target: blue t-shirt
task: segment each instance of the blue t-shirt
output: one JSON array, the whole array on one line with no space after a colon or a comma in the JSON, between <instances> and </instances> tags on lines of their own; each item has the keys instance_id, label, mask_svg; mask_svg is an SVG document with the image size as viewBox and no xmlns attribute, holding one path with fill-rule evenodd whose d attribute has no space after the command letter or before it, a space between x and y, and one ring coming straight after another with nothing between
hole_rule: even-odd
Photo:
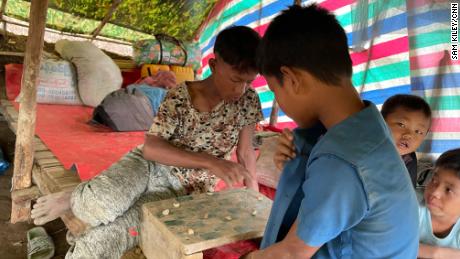
<instances>
[{"instance_id":1,"label":"blue t-shirt","mask_svg":"<svg viewBox=\"0 0 460 259\"><path fill-rule=\"evenodd\" d=\"M430 212L426 206L425 207L425 202L422 197L419 203L419 219L420 239L420 243L434 246L447 247L456 249L460 249L460 225L459 220L457 221L450 232L446 237L442 238L436 237L433 232ZM423 197L423 194L420 195Z\"/></svg>"},{"instance_id":2,"label":"blue t-shirt","mask_svg":"<svg viewBox=\"0 0 460 259\"><path fill-rule=\"evenodd\" d=\"M367 108L331 128L318 140L318 131L298 130L294 131L297 157L287 164L281 176L272 210L262 243L260 248L265 248L283 239L297 218L297 236L310 246L322 246L312 258L416 258L418 250L418 213L417 200L406 168L395 148L389 131L379 112L374 105L367 102Z\"/></svg>"}]
</instances>

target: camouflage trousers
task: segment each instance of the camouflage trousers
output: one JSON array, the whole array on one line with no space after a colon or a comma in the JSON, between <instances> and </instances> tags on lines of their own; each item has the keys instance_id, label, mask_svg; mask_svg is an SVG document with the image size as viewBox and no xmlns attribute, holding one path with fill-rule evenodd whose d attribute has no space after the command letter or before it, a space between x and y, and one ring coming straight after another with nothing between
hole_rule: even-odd
<instances>
[{"instance_id":1,"label":"camouflage trousers","mask_svg":"<svg viewBox=\"0 0 460 259\"><path fill-rule=\"evenodd\" d=\"M143 203L184 195L185 191L177 177L172 173L170 167L143 159L141 147L137 147L99 175L89 181L81 183L73 192L71 198L71 208L76 217L90 225L89 229L77 237L68 236L68 242L72 245L65 258L119 258L128 250L139 244L139 236L141 207Z\"/></svg>"}]
</instances>

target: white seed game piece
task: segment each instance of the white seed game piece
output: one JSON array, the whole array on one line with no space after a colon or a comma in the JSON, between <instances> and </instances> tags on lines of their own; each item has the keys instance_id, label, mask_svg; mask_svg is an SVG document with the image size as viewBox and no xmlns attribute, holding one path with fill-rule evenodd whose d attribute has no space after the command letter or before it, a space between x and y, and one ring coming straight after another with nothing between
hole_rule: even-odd
<instances>
[{"instance_id":1,"label":"white seed game piece","mask_svg":"<svg viewBox=\"0 0 460 259\"><path fill-rule=\"evenodd\" d=\"M179 208L180 207L180 203L176 202L174 203L173 204L174 208Z\"/></svg>"},{"instance_id":2,"label":"white seed game piece","mask_svg":"<svg viewBox=\"0 0 460 259\"><path fill-rule=\"evenodd\" d=\"M258 201L262 201L263 200L262 196L258 196L257 199Z\"/></svg>"},{"instance_id":3,"label":"white seed game piece","mask_svg":"<svg viewBox=\"0 0 460 259\"><path fill-rule=\"evenodd\" d=\"M252 216L256 216L257 214L257 210L253 210L251 214Z\"/></svg>"},{"instance_id":4,"label":"white seed game piece","mask_svg":"<svg viewBox=\"0 0 460 259\"><path fill-rule=\"evenodd\" d=\"M209 196L211 196L215 194L212 192L209 192L205 193Z\"/></svg>"},{"instance_id":5,"label":"white seed game piece","mask_svg":"<svg viewBox=\"0 0 460 259\"><path fill-rule=\"evenodd\" d=\"M194 235L194 230L190 228L189 228L187 232L189 236L190 235Z\"/></svg>"},{"instance_id":6,"label":"white seed game piece","mask_svg":"<svg viewBox=\"0 0 460 259\"><path fill-rule=\"evenodd\" d=\"M166 209L162 211L162 214L165 216L169 215L170 212L169 209Z\"/></svg>"},{"instance_id":7,"label":"white seed game piece","mask_svg":"<svg viewBox=\"0 0 460 259\"><path fill-rule=\"evenodd\" d=\"M227 216L224 218L228 221L231 221L232 219L232 217L231 216Z\"/></svg>"}]
</instances>

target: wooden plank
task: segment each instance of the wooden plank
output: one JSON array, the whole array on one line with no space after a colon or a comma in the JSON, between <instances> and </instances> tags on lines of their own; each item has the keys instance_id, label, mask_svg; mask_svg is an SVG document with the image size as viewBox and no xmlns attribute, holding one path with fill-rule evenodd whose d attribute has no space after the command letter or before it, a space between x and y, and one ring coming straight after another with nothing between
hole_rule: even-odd
<instances>
[{"instance_id":1,"label":"wooden plank","mask_svg":"<svg viewBox=\"0 0 460 259\"><path fill-rule=\"evenodd\" d=\"M33 186L27 189L16 190L11 193L11 197L12 201L17 202L23 202L33 200L41 196L41 194L39 189L37 186Z\"/></svg>"},{"instance_id":2,"label":"wooden plank","mask_svg":"<svg viewBox=\"0 0 460 259\"><path fill-rule=\"evenodd\" d=\"M49 177L53 179L69 177L70 176L75 177L79 180L78 175L77 177L74 173L67 170L62 166L56 166L58 167L42 168L42 171L46 173Z\"/></svg>"},{"instance_id":3,"label":"wooden plank","mask_svg":"<svg viewBox=\"0 0 460 259\"><path fill-rule=\"evenodd\" d=\"M38 164L42 167L52 166L61 165L60 161L56 158L43 158L41 159L36 159L37 164Z\"/></svg>"},{"instance_id":4,"label":"wooden plank","mask_svg":"<svg viewBox=\"0 0 460 259\"><path fill-rule=\"evenodd\" d=\"M152 215L147 207L143 207L142 211L143 218L141 222L141 240L140 245L142 249L144 255L149 259L202 259L204 255L200 252L190 255L186 255L183 253L180 241L171 233L170 233L166 227L158 224L152 219L153 215ZM158 227L162 228L161 232L162 233L158 234Z\"/></svg>"},{"instance_id":5,"label":"wooden plank","mask_svg":"<svg viewBox=\"0 0 460 259\"><path fill-rule=\"evenodd\" d=\"M48 0L31 1L29 20L30 20L30 25L26 47L26 53L24 63L24 69L21 88L22 100L20 106L17 129L15 150L14 167L12 183L12 190L17 190L30 187L32 182L32 171L34 150L33 149L33 141L35 128L36 110L36 100L38 79L41 59L44 43L44 37ZM28 220L30 216L30 201L22 204L12 202L11 222L13 223Z\"/></svg>"},{"instance_id":6,"label":"wooden plank","mask_svg":"<svg viewBox=\"0 0 460 259\"><path fill-rule=\"evenodd\" d=\"M14 107L13 106L10 106L6 107L6 115L11 121L16 122L17 122L18 117L18 113Z\"/></svg>"},{"instance_id":7,"label":"wooden plank","mask_svg":"<svg viewBox=\"0 0 460 259\"><path fill-rule=\"evenodd\" d=\"M18 56L22 57L26 55L25 54L24 52L16 52L4 51L0 51L0 56Z\"/></svg>"},{"instance_id":8,"label":"wooden plank","mask_svg":"<svg viewBox=\"0 0 460 259\"><path fill-rule=\"evenodd\" d=\"M114 59L115 64L121 69L132 69L137 68L137 67L133 60L128 60Z\"/></svg>"},{"instance_id":9,"label":"wooden plank","mask_svg":"<svg viewBox=\"0 0 460 259\"><path fill-rule=\"evenodd\" d=\"M234 189L209 195L205 194L186 196L144 204L141 225L141 247L147 258L181 258L185 255L192 255L208 249L243 240L262 237L270 212L272 201L255 191L243 189ZM162 214L165 209L169 209L169 215ZM192 234L188 233L189 228L193 230ZM178 207L174 207L174 203L179 203ZM255 209L256 213L252 214Z\"/></svg>"},{"instance_id":10,"label":"wooden plank","mask_svg":"<svg viewBox=\"0 0 460 259\"><path fill-rule=\"evenodd\" d=\"M37 159L54 158L55 158L54 154L50 151L48 149L44 150L36 150L35 148L34 158ZM36 148L36 145L35 146Z\"/></svg>"},{"instance_id":11,"label":"wooden plank","mask_svg":"<svg viewBox=\"0 0 460 259\"><path fill-rule=\"evenodd\" d=\"M34 149L37 153L38 150L38 152L43 151L49 151L49 148L44 144L42 143L44 142L39 141L41 142L38 142L34 143Z\"/></svg>"},{"instance_id":12,"label":"wooden plank","mask_svg":"<svg viewBox=\"0 0 460 259\"><path fill-rule=\"evenodd\" d=\"M81 183L80 179L77 177L68 176L70 177L51 179L62 189L68 189L72 187L74 188L79 184Z\"/></svg>"}]
</instances>

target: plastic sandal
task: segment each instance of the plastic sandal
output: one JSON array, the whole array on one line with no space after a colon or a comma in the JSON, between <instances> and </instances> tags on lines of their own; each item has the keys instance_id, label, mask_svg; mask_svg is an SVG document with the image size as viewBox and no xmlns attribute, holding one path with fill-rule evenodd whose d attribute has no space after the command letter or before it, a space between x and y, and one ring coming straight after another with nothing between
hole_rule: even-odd
<instances>
[{"instance_id":1,"label":"plastic sandal","mask_svg":"<svg viewBox=\"0 0 460 259\"><path fill-rule=\"evenodd\" d=\"M27 259L49 259L54 256L55 250L54 244L50 236L48 235L43 227L34 227L27 232L27 239L28 243L27 250Z\"/></svg>"}]
</instances>

